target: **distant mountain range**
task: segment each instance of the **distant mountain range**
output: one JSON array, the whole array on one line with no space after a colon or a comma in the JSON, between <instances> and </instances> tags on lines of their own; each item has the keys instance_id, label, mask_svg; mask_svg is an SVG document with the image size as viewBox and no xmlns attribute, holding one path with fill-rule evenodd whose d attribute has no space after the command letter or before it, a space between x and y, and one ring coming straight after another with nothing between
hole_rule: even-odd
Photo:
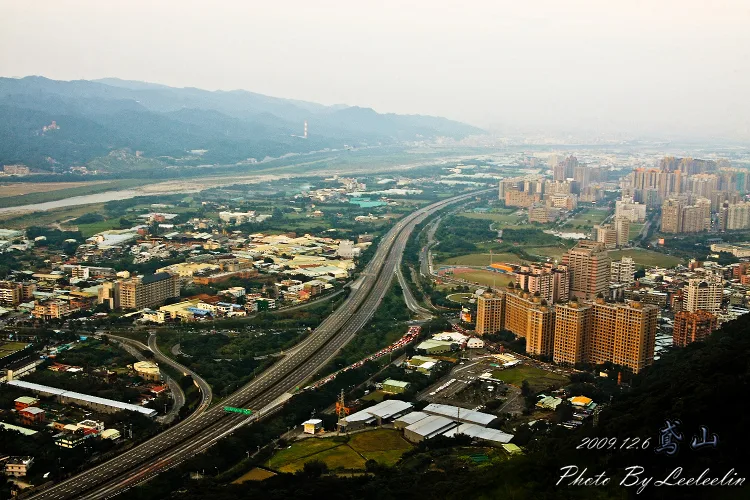
<instances>
[{"instance_id":1,"label":"distant mountain range","mask_svg":"<svg viewBox=\"0 0 750 500\"><path fill-rule=\"evenodd\" d=\"M369 108L342 106L326 106L315 103L271 97L246 91L209 91L193 88L175 88L157 84L108 78L94 81L58 81L36 76L17 79L0 77L0 164L24 163L37 169L62 170L70 166L79 165L118 149L128 148L149 157L185 158L192 150L208 150L199 158L202 163L230 163L253 158L259 159L331 148L395 143L444 136L457 138L484 132L475 127L443 118L418 115L380 114ZM308 139L302 138L304 121L308 121Z\"/></svg>"}]
</instances>

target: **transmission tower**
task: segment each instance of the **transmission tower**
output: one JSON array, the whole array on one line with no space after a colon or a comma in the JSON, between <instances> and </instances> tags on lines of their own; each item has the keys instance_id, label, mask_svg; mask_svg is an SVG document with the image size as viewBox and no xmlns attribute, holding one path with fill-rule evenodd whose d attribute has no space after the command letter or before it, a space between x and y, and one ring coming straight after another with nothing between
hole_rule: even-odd
<instances>
[{"instance_id":1,"label":"transmission tower","mask_svg":"<svg viewBox=\"0 0 750 500\"><path fill-rule=\"evenodd\" d=\"M347 415L344 394L344 390L342 389L338 400L337 409L338 418L339 418L338 422L339 430L342 428L346 430L348 426L348 423L346 419Z\"/></svg>"}]
</instances>

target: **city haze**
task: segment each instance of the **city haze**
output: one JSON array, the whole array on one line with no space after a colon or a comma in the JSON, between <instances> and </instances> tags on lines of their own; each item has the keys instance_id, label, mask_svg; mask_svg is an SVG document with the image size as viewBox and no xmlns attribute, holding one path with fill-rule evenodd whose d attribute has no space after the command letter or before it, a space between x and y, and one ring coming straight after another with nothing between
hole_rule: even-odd
<instances>
[{"instance_id":1,"label":"city haze","mask_svg":"<svg viewBox=\"0 0 750 500\"><path fill-rule=\"evenodd\" d=\"M375 4L284 2L269 4L230 2L199 3L133 1L116 5L90 1L74 1L62 3L42 2L33 6L3 1L4 20L0 32L0 75L18 77L35 74L64 80L112 77L210 89L243 89L274 96L371 107L380 112L439 115L509 134L527 132L613 134L629 137L672 137L750 139L750 102L746 99L750 81L750 5L740 1L699 2L695 1L633 2L618 6L597 2L537 2L530 6L512 2L475 2L470 7L458 2L387 2Z\"/></svg>"}]
</instances>

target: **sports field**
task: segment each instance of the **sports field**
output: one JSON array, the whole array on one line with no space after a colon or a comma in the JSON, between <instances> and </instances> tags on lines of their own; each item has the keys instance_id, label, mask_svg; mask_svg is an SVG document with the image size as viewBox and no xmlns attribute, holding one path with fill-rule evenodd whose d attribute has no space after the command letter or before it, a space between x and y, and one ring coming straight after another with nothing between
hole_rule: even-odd
<instances>
[{"instance_id":1,"label":"sports field","mask_svg":"<svg viewBox=\"0 0 750 500\"><path fill-rule=\"evenodd\" d=\"M504 252L496 253L482 252L462 255L435 262L439 265L454 265L477 266L489 266L490 262L495 263L511 262L512 263L520 263L524 261L517 256L516 254Z\"/></svg>"},{"instance_id":2,"label":"sports field","mask_svg":"<svg viewBox=\"0 0 750 500\"><path fill-rule=\"evenodd\" d=\"M565 376L550 372L532 366L522 365L503 370L497 370L493 372L493 377L504 381L506 383L520 387L525 379L533 391L540 391L545 390L550 386L557 388L567 384L570 380Z\"/></svg>"},{"instance_id":3,"label":"sports field","mask_svg":"<svg viewBox=\"0 0 750 500\"><path fill-rule=\"evenodd\" d=\"M295 472L303 469L305 462L313 460L320 460L326 463L330 470L363 470L366 460L372 459L386 465L394 465L405 451L411 449L412 445L402 438L398 431L387 429L378 429L352 434L347 439L343 437L327 438L308 438L294 443L288 448L280 451L269 460L268 467L282 472Z\"/></svg>"}]
</instances>

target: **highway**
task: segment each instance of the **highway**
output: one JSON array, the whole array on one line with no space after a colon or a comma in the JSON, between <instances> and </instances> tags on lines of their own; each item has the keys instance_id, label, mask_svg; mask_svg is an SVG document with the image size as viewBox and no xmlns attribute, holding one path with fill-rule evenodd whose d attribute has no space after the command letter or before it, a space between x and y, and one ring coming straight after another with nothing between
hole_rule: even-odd
<instances>
[{"instance_id":1,"label":"highway","mask_svg":"<svg viewBox=\"0 0 750 500\"><path fill-rule=\"evenodd\" d=\"M213 396L211 387L205 380L193 371L163 354L160 350L157 344L157 335L152 333L148 339L148 346L136 340L107 333L108 337L127 346L131 346L144 351L148 350L152 351L157 362L170 366L184 375L190 375L203 396L201 402L191 416L193 418L207 409L211 402ZM173 381L179 390L180 396L176 394L174 388L175 400L174 407L181 407L184 403L184 393L179 386L179 381ZM178 400L181 396L182 402L178 404ZM170 383L170 388L174 385Z\"/></svg>"},{"instance_id":2,"label":"highway","mask_svg":"<svg viewBox=\"0 0 750 500\"><path fill-rule=\"evenodd\" d=\"M112 497L201 452L229 433L268 414L278 408L286 398L327 364L343 346L347 344L373 315L395 276L408 238L416 225L431 214L447 205L474 196L479 192L472 192L435 203L414 212L395 224L383 238L372 259L355 282L347 299L310 334L284 357L223 401L222 406L244 407L259 410L251 416L228 413L218 406L191 417L128 451L102 464L40 492L29 498L61 500L71 498L96 499Z\"/></svg>"},{"instance_id":3,"label":"highway","mask_svg":"<svg viewBox=\"0 0 750 500\"><path fill-rule=\"evenodd\" d=\"M415 298L404 277L400 265L397 271L398 281L403 293L403 297L407 308L418 316L420 320L427 320L433 317L429 310L421 306Z\"/></svg>"}]
</instances>

